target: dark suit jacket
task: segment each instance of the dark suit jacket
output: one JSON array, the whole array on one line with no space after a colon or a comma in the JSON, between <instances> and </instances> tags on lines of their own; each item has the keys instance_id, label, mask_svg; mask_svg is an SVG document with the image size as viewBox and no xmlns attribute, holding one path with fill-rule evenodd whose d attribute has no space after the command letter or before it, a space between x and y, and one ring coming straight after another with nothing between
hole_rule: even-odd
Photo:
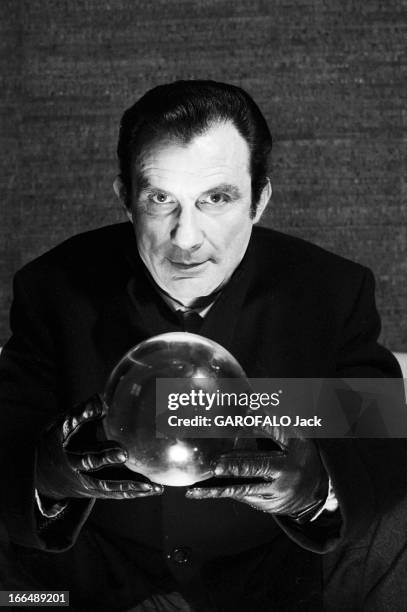
<instances>
[{"instance_id":1,"label":"dark suit jacket","mask_svg":"<svg viewBox=\"0 0 407 612\"><path fill-rule=\"evenodd\" d=\"M404 500L406 473L398 468L406 458L404 445L395 440L319 440L322 458L331 477L341 505L342 523L325 526L322 519L301 529L284 518L277 525L273 517L231 500L186 501L183 489L168 489L162 497L128 501L73 501L61 517L44 525L34 505L35 448L39 435L50 422L96 392L101 392L112 368L128 349L152 335L180 329L180 324L153 287L138 256L132 228L128 222L76 236L23 268L15 277L11 322L13 335L1 355L1 429L2 483L2 511L12 542L6 588L39 588L70 589L76 609L107 608L124 610L153 592L180 589L209 609L208 596L215 609L269 609L271 601L277 610L304 609L317 610L321 603L321 557L314 552L328 552L346 546L354 551L367 547L376 524ZM249 377L398 377L400 372L393 356L376 342L381 327L374 301L374 281L370 270L303 241L267 229L255 228L246 256L206 318L199 333L220 343L236 357ZM173 550L182 548L188 559L183 565L174 561ZM352 597L358 586L348 586Z\"/></svg>"}]
</instances>

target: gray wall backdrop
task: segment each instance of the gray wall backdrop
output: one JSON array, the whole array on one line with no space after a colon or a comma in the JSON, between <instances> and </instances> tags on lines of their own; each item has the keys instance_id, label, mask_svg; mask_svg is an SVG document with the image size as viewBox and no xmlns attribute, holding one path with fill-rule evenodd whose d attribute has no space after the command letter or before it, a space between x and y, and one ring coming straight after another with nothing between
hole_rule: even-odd
<instances>
[{"instance_id":1,"label":"gray wall backdrop","mask_svg":"<svg viewBox=\"0 0 407 612\"><path fill-rule=\"evenodd\" d=\"M21 265L75 233L124 219L110 188L116 172L115 148L118 123L122 110L153 85L180 78L211 78L235 83L247 89L263 109L274 135L273 203L262 223L308 239L371 267L377 277L377 300L383 319L382 341L394 350L407 350L407 219L405 166L403 161L405 72L406 15L401 3L388 0L197 0L0 0L1 103L2 149L0 157L2 184L0 203L0 344L7 339L12 275Z\"/></svg>"}]
</instances>

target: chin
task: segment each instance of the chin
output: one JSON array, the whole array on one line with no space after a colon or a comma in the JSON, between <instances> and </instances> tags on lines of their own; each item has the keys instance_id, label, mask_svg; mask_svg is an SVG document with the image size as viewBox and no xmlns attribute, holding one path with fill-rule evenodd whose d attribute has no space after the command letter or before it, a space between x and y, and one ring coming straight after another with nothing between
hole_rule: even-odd
<instances>
[{"instance_id":1,"label":"chin","mask_svg":"<svg viewBox=\"0 0 407 612\"><path fill-rule=\"evenodd\" d=\"M209 295L216 290L218 285L211 285L209 286L205 284L197 282L193 278L189 278L182 281L173 283L167 288L167 292L173 297L183 303L190 302L197 298Z\"/></svg>"}]
</instances>

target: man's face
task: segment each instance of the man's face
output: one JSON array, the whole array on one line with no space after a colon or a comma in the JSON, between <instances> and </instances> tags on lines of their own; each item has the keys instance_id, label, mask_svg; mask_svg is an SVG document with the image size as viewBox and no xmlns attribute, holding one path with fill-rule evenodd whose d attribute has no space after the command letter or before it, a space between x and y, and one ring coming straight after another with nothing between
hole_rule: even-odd
<instances>
[{"instance_id":1,"label":"man's face","mask_svg":"<svg viewBox=\"0 0 407 612\"><path fill-rule=\"evenodd\" d=\"M227 282L243 257L249 241L253 224L259 217L263 208L263 204L253 220L250 216L251 198L251 179L249 171L249 147L232 123L215 124L204 134L196 137L186 146L175 140L156 142L145 150L132 174L132 185L131 212L140 256L157 284L168 294L186 305L190 305L196 298L210 294Z\"/></svg>"}]
</instances>

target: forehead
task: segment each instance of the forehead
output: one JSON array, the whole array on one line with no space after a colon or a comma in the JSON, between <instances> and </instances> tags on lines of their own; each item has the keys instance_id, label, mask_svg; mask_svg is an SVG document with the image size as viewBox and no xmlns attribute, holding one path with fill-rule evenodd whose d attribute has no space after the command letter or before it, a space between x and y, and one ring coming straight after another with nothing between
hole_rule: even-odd
<instances>
[{"instance_id":1,"label":"forehead","mask_svg":"<svg viewBox=\"0 0 407 612\"><path fill-rule=\"evenodd\" d=\"M150 183L160 183L156 186L164 187L169 183L193 184L197 189L206 187L208 182L226 181L241 185L250 181L250 153L248 144L231 122L213 125L204 133L195 137L188 143L184 144L174 139L163 139L156 141L143 151L137 164L138 174Z\"/></svg>"}]
</instances>

